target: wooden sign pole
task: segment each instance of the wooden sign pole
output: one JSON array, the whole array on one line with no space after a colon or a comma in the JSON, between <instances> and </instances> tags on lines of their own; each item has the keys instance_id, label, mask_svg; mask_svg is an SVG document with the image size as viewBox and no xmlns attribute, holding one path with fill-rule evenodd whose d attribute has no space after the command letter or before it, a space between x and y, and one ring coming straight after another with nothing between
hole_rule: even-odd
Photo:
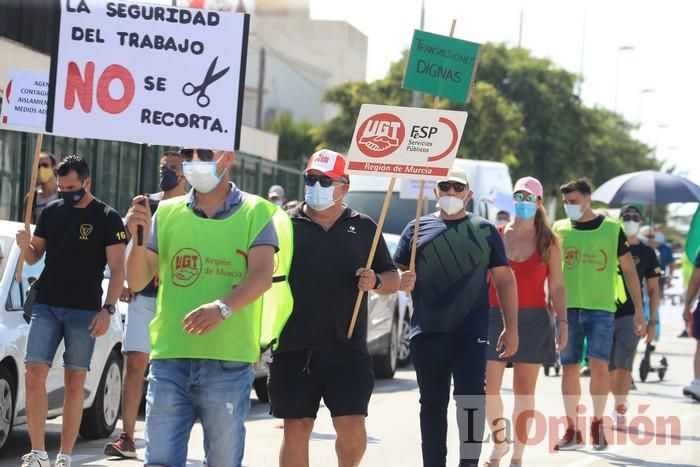
<instances>
[{"instance_id":1,"label":"wooden sign pole","mask_svg":"<svg viewBox=\"0 0 700 467\"><path fill-rule=\"evenodd\" d=\"M36 182L41 151L43 143L43 133L39 133L36 138L34 155L30 182L26 205L24 223L24 230L30 234L31 239L31 224L36 187ZM24 261L24 256L22 251L20 254L16 270L16 275L15 279L17 283L21 283L22 273Z\"/></svg>"},{"instance_id":2,"label":"wooden sign pole","mask_svg":"<svg viewBox=\"0 0 700 467\"><path fill-rule=\"evenodd\" d=\"M372 264L382 231L388 209L396 180L393 176L390 180L388 188L381 211L375 234L373 240L369 256L366 265L366 269L371 269ZM364 294L365 293L359 290L357 297L352 317L347 336L348 340L352 337Z\"/></svg>"},{"instance_id":3,"label":"wooden sign pole","mask_svg":"<svg viewBox=\"0 0 700 467\"><path fill-rule=\"evenodd\" d=\"M425 180L420 181L418 196L416 211L412 245L410 259L409 270L415 272L415 264L420 226L420 219L422 211L423 198L425 185ZM451 25L449 37L453 37L456 25L456 19L453 19ZM439 108L440 100L438 96L435 96L433 103L433 109Z\"/></svg>"}]
</instances>

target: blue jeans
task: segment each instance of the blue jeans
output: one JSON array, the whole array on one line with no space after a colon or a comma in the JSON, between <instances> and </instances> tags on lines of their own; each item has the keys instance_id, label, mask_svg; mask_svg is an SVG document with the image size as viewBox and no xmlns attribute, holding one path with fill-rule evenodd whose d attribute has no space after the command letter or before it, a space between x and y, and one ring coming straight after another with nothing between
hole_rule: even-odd
<instances>
[{"instance_id":1,"label":"blue jeans","mask_svg":"<svg viewBox=\"0 0 700 467\"><path fill-rule=\"evenodd\" d=\"M579 364L583 356L583 339L587 338L587 357L609 362L612 346L614 330L614 313L601 310L591 310L571 308L567 310L568 322L568 344L560 353L561 365Z\"/></svg>"},{"instance_id":2,"label":"blue jeans","mask_svg":"<svg viewBox=\"0 0 700 467\"><path fill-rule=\"evenodd\" d=\"M420 394L420 419L423 467L445 467L447 452L447 414L451 382L454 381L454 395L458 411L457 420L460 438L460 466L477 463L480 456L485 424L485 387L487 340L486 331L482 338L461 333L448 334L422 333L415 336L410 341L411 357L415 367Z\"/></svg>"},{"instance_id":3,"label":"blue jeans","mask_svg":"<svg viewBox=\"0 0 700 467\"><path fill-rule=\"evenodd\" d=\"M45 363L51 366L60 343L63 339L65 350L63 356L64 368L72 370L89 371L91 358L94 350L95 338L90 336L89 326L97 313L93 310L84 310L50 306L45 304L35 303L32 310L32 315L30 323L24 360L25 363Z\"/></svg>"},{"instance_id":4,"label":"blue jeans","mask_svg":"<svg viewBox=\"0 0 700 467\"><path fill-rule=\"evenodd\" d=\"M187 460L187 449L191 428L198 418L201 422L204 434L204 447L207 464L213 467L240 467L244 455L245 432L244 423L250 408L250 392L253 379L253 373L251 364L214 360L192 359L164 359L152 361L149 369L146 417L146 442L145 463L152 466L185 467Z\"/></svg>"}]
</instances>

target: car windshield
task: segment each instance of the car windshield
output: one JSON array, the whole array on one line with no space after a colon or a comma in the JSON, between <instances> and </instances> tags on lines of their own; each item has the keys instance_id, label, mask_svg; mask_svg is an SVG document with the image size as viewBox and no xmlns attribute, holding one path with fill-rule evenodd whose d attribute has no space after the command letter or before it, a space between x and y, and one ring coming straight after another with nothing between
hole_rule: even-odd
<instances>
[{"instance_id":1,"label":"car windshield","mask_svg":"<svg viewBox=\"0 0 700 467\"><path fill-rule=\"evenodd\" d=\"M400 235L408 223L415 218L416 204L417 201L412 199L400 199L398 193L393 193L391 199L390 205L384 225L383 232ZM352 191L346 195L344 200L346 204L355 210L369 216L377 223L381 210L386 192ZM424 200L424 213L430 208L434 206L433 193L426 193Z\"/></svg>"},{"instance_id":2,"label":"car windshield","mask_svg":"<svg viewBox=\"0 0 700 467\"><path fill-rule=\"evenodd\" d=\"M4 273L5 269L7 265L9 255L14 239L11 237L4 236L0 236L0 278Z\"/></svg>"}]
</instances>

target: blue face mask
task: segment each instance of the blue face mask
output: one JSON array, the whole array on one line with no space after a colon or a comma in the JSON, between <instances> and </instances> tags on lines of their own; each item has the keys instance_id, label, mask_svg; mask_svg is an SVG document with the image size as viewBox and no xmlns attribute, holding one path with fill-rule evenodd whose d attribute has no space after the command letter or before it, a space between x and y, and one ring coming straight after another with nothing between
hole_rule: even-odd
<instances>
[{"instance_id":1,"label":"blue face mask","mask_svg":"<svg viewBox=\"0 0 700 467\"><path fill-rule=\"evenodd\" d=\"M526 200L522 202L515 202L514 204L516 217L522 220L528 220L534 217L536 213L537 209L536 203L527 202Z\"/></svg>"},{"instance_id":2,"label":"blue face mask","mask_svg":"<svg viewBox=\"0 0 700 467\"><path fill-rule=\"evenodd\" d=\"M583 215L583 211L580 205L570 204L565 204L564 206L565 212L568 218L574 221L579 220Z\"/></svg>"},{"instance_id":3,"label":"blue face mask","mask_svg":"<svg viewBox=\"0 0 700 467\"><path fill-rule=\"evenodd\" d=\"M329 208L335 204L334 195L335 187L332 185L328 187L321 187L320 183L316 182L313 186L306 186L305 201L313 210L322 211Z\"/></svg>"}]
</instances>

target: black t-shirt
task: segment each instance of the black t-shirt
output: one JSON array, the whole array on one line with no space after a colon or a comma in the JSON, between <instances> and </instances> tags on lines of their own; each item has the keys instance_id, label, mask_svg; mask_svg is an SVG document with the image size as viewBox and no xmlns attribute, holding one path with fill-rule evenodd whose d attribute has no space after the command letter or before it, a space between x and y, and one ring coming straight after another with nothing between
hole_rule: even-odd
<instances>
[{"instance_id":1,"label":"black t-shirt","mask_svg":"<svg viewBox=\"0 0 700 467\"><path fill-rule=\"evenodd\" d=\"M347 334L358 292L356 270L365 267L377 226L371 218L348 208L327 232L303 213L303 203L290 213L294 231L294 253L289 276L289 282L294 299L293 311L281 335L278 352L306 350L319 350L338 354L368 356L367 342L367 293L364 296L352 338L348 341ZM384 240L381 236L371 268L378 274L396 269Z\"/></svg>"},{"instance_id":2,"label":"black t-shirt","mask_svg":"<svg viewBox=\"0 0 700 467\"><path fill-rule=\"evenodd\" d=\"M596 218L590 221L584 222L571 222L574 229L583 231L590 230L594 230L600 227L604 220L604 216L597 216ZM619 234L618 249L618 257L622 256L630 251L630 246L627 240L627 238L621 226Z\"/></svg>"},{"instance_id":3,"label":"black t-shirt","mask_svg":"<svg viewBox=\"0 0 700 467\"><path fill-rule=\"evenodd\" d=\"M63 200L53 201L45 209L33 234L46 240L45 267L41 276L36 302L58 307L99 311L102 305L102 283L106 262L106 247L112 245L126 242L126 235L121 217L115 210L98 199L94 199L87 207L81 209L65 206Z\"/></svg>"},{"instance_id":4,"label":"black t-shirt","mask_svg":"<svg viewBox=\"0 0 700 467\"><path fill-rule=\"evenodd\" d=\"M654 249L642 243L630 245L630 250L635 263L640 283L640 287L643 287L643 279L657 278L661 276L661 271L658 259ZM619 318L624 316L633 315L635 310L626 283L625 290L627 300L623 303L618 300L616 303L617 307L615 318ZM622 275L621 271L618 267L618 274Z\"/></svg>"}]
</instances>

